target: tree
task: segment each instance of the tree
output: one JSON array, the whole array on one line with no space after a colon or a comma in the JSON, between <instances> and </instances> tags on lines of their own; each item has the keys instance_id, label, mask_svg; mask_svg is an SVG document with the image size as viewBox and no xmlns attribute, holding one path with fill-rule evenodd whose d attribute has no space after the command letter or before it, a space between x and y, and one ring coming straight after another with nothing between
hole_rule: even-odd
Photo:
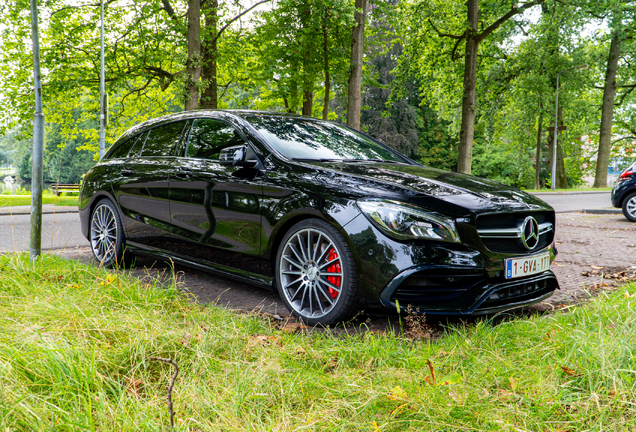
<instances>
[{"instance_id":1,"label":"tree","mask_svg":"<svg viewBox=\"0 0 636 432\"><path fill-rule=\"evenodd\" d=\"M354 10L351 3L346 0L317 0L313 1L289 0L280 0L272 10L262 12L259 17L252 42L259 62L254 69L254 74L262 88L260 96L269 98L270 104L277 100L281 102L281 108L288 112L300 112L304 115L328 117L329 104L331 92L334 87L340 88L349 66L349 51L343 48L348 41ZM314 97L321 81L324 85L323 105L320 110L315 110Z\"/></svg>"},{"instance_id":2,"label":"tree","mask_svg":"<svg viewBox=\"0 0 636 432\"><path fill-rule=\"evenodd\" d=\"M188 55L186 65L185 92L185 110L197 110L199 102L199 83L201 71L201 36L200 32L201 10L201 0L188 0L188 4L187 23L188 27L187 35Z\"/></svg>"},{"instance_id":3,"label":"tree","mask_svg":"<svg viewBox=\"0 0 636 432\"><path fill-rule=\"evenodd\" d=\"M363 56L364 46L365 25L367 10L367 0L355 0L356 11L355 14L355 25L352 32L351 45L351 55L350 70L348 84L347 125L355 129L360 130L361 93L362 81Z\"/></svg>"},{"instance_id":4,"label":"tree","mask_svg":"<svg viewBox=\"0 0 636 432\"><path fill-rule=\"evenodd\" d=\"M388 2L380 5L376 4L370 5L365 26L365 55L366 59L365 91L361 98L361 103L364 107L360 114L359 128L380 141L410 157L415 158L419 157L419 138L422 121L419 106L422 98L418 95L417 79L413 77L406 84L400 83L402 92L393 94L393 85L396 81L394 72L403 49L401 44L395 40L394 21L400 18L396 13L397 9L395 4Z\"/></svg>"},{"instance_id":5,"label":"tree","mask_svg":"<svg viewBox=\"0 0 636 432\"><path fill-rule=\"evenodd\" d=\"M218 72L229 81L244 70L237 70L234 58L244 58L239 46L233 43L237 33L232 25L256 6L269 0L258 1L250 7L231 14L228 8L214 6L216 1L205 2L197 21L195 12L200 1L191 0L191 9L186 0L135 0L126 4L112 0L106 0L106 89L110 96L110 124L107 130L107 142L112 142L125 130L143 120L182 109L187 94L188 108L216 107L215 92ZM97 148L98 132L80 126L99 112L99 31L94 24L99 18L99 2L72 3L67 0L51 0L42 6L42 16L49 17L42 31L42 63L49 65L43 83L47 121L62 125L61 132L67 141L81 135L88 139L83 148ZM26 0L0 4L0 27L4 28L0 53L0 83L3 93L0 106L6 129L20 123L27 134L30 129L32 96L29 92L30 77L27 72L32 58L27 42L31 29L28 16L20 12L30 9ZM215 62L220 54L229 56L228 67L215 68ZM202 14L206 27L196 30ZM190 41L188 41L188 11L190 11ZM220 30L206 28L213 27L221 19ZM78 108L83 112L79 117L74 114ZM202 50L195 46L202 39Z\"/></svg>"},{"instance_id":6,"label":"tree","mask_svg":"<svg viewBox=\"0 0 636 432\"><path fill-rule=\"evenodd\" d=\"M610 32L611 38L603 88L603 93L597 162L593 187L607 187L607 169L609 162L612 144L612 129L617 88L621 87L627 90L626 94L631 93L636 87L636 83L622 84L617 83L619 64L621 56L621 46L629 39L633 39L633 26L636 21L633 15L636 9L633 5L630 9L621 2L610 11ZM621 103L626 99L622 96Z\"/></svg>"},{"instance_id":7,"label":"tree","mask_svg":"<svg viewBox=\"0 0 636 432\"><path fill-rule=\"evenodd\" d=\"M472 154L476 109L476 96L480 47L488 40L493 38L501 27L507 24L506 33L512 32L517 24L513 18L534 6L541 4L545 0L533 0L521 3L516 1L503 3L497 2L486 3L480 11L480 0L469 0L461 4L457 1L451 2L439 2L435 0L420 0L411 6L409 14L412 18L403 30L403 35L409 42L410 55L402 60L413 65L427 65L419 72L423 77L430 78L443 74L461 74L461 84L462 92L458 171L466 173L471 173ZM451 64L441 70L439 56L448 56ZM461 73L454 63L463 58L463 68ZM460 20L460 14L465 16L467 20ZM463 45L463 55L459 54ZM438 41L433 40L433 35L437 37Z\"/></svg>"}]
</instances>

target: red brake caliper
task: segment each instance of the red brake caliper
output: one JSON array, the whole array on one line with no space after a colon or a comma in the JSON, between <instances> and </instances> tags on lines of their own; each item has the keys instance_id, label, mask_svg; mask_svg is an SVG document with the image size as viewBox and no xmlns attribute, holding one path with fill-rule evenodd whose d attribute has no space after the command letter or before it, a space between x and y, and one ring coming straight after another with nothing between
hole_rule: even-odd
<instances>
[{"instance_id":1,"label":"red brake caliper","mask_svg":"<svg viewBox=\"0 0 636 432\"><path fill-rule=\"evenodd\" d=\"M339 260L338 261L327 267L327 273L341 273L341 266ZM330 283L337 287L341 286L341 276L328 276L327 278ZM338 258L336 251L332 248L328 254L327 260L331 261ZM338 292L333 289L329 286L328 292L331 297L335 299L338 295Z\"/></svg>"}]
</instances>

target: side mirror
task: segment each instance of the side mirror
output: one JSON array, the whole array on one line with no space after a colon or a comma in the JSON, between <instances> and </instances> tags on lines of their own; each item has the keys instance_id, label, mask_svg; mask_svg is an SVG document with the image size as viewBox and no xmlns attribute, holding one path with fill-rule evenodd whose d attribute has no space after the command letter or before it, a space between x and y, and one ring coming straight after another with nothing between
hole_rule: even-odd
<instances>
[{"instance_id":1,"label":"side mirror","mask_svg":"<svg viewBox=\"0 0 636 432\"><path fill-rule=\"evenodd\" d=\"M219 157L219 164L227 166L252 167L257 166L258 161L253 151L246 145L240 145L238 146L229 147L222 150Z\"/></svg>"}]
</instances>

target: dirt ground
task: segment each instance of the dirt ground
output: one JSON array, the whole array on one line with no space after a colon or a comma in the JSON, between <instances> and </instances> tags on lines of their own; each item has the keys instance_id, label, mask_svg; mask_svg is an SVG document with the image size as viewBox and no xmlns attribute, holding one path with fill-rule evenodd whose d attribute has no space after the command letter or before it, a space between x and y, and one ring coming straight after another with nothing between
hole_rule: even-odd
<instances>
[{"instance_id":1,"label":"dirt ground","mask_svg":"<svg viewBox=\"0 0 636 432\"><path fill-rule=\"evenodd\" d=\"M561 288L545 301L527 308L523 313L542 312L565 308L598 294L603 290L612 290L617 284L636 279L636 224L628 222L621 214L603 215L579 213L558 213L557 217L556 240L558 255L551 268L557 275ZM230 309L264 313L268 315L286 318L289 313L276 293L197 270L176 266L181 288L191 293L199 303L211 303ZM142 258L133 272L139 277L169 271L169 267L164 263ZM357 322L364 322L366 327L379 329L395 323L396 316L389 315L383 316L362 316ZM92 262L89 248L79 248L54 251L63 256Z\"/></svg>"}]
</instances>

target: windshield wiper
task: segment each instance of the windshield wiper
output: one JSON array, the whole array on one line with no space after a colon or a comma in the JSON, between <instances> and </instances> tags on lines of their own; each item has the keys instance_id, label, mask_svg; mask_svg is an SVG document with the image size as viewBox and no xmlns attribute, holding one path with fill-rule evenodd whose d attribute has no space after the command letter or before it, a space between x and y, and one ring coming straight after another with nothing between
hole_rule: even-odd
<instances>
[{"instance_id":1,"label":"windshield wiper","mask_svg":"<svg viewBox=\"0 0 636 432\"><path fill-rule=\"evenodd\" d=\"M343 159L344 162L369 162L390 163L402 163L404 162L400 162L391 160L386 160L374 158L369 158L371 159Z\"/></svg>"},{"instance_id":2,"label":"windshield wiper","mask_svg":"<svg viewBox=\"0 0 636 432\"><path fill-rule=\"evenodd\" d=\"M343 161L342 159L338 159L320 158L292 158L292 160L302 162L339 162Z\"/></svg>"}]
</instances>

